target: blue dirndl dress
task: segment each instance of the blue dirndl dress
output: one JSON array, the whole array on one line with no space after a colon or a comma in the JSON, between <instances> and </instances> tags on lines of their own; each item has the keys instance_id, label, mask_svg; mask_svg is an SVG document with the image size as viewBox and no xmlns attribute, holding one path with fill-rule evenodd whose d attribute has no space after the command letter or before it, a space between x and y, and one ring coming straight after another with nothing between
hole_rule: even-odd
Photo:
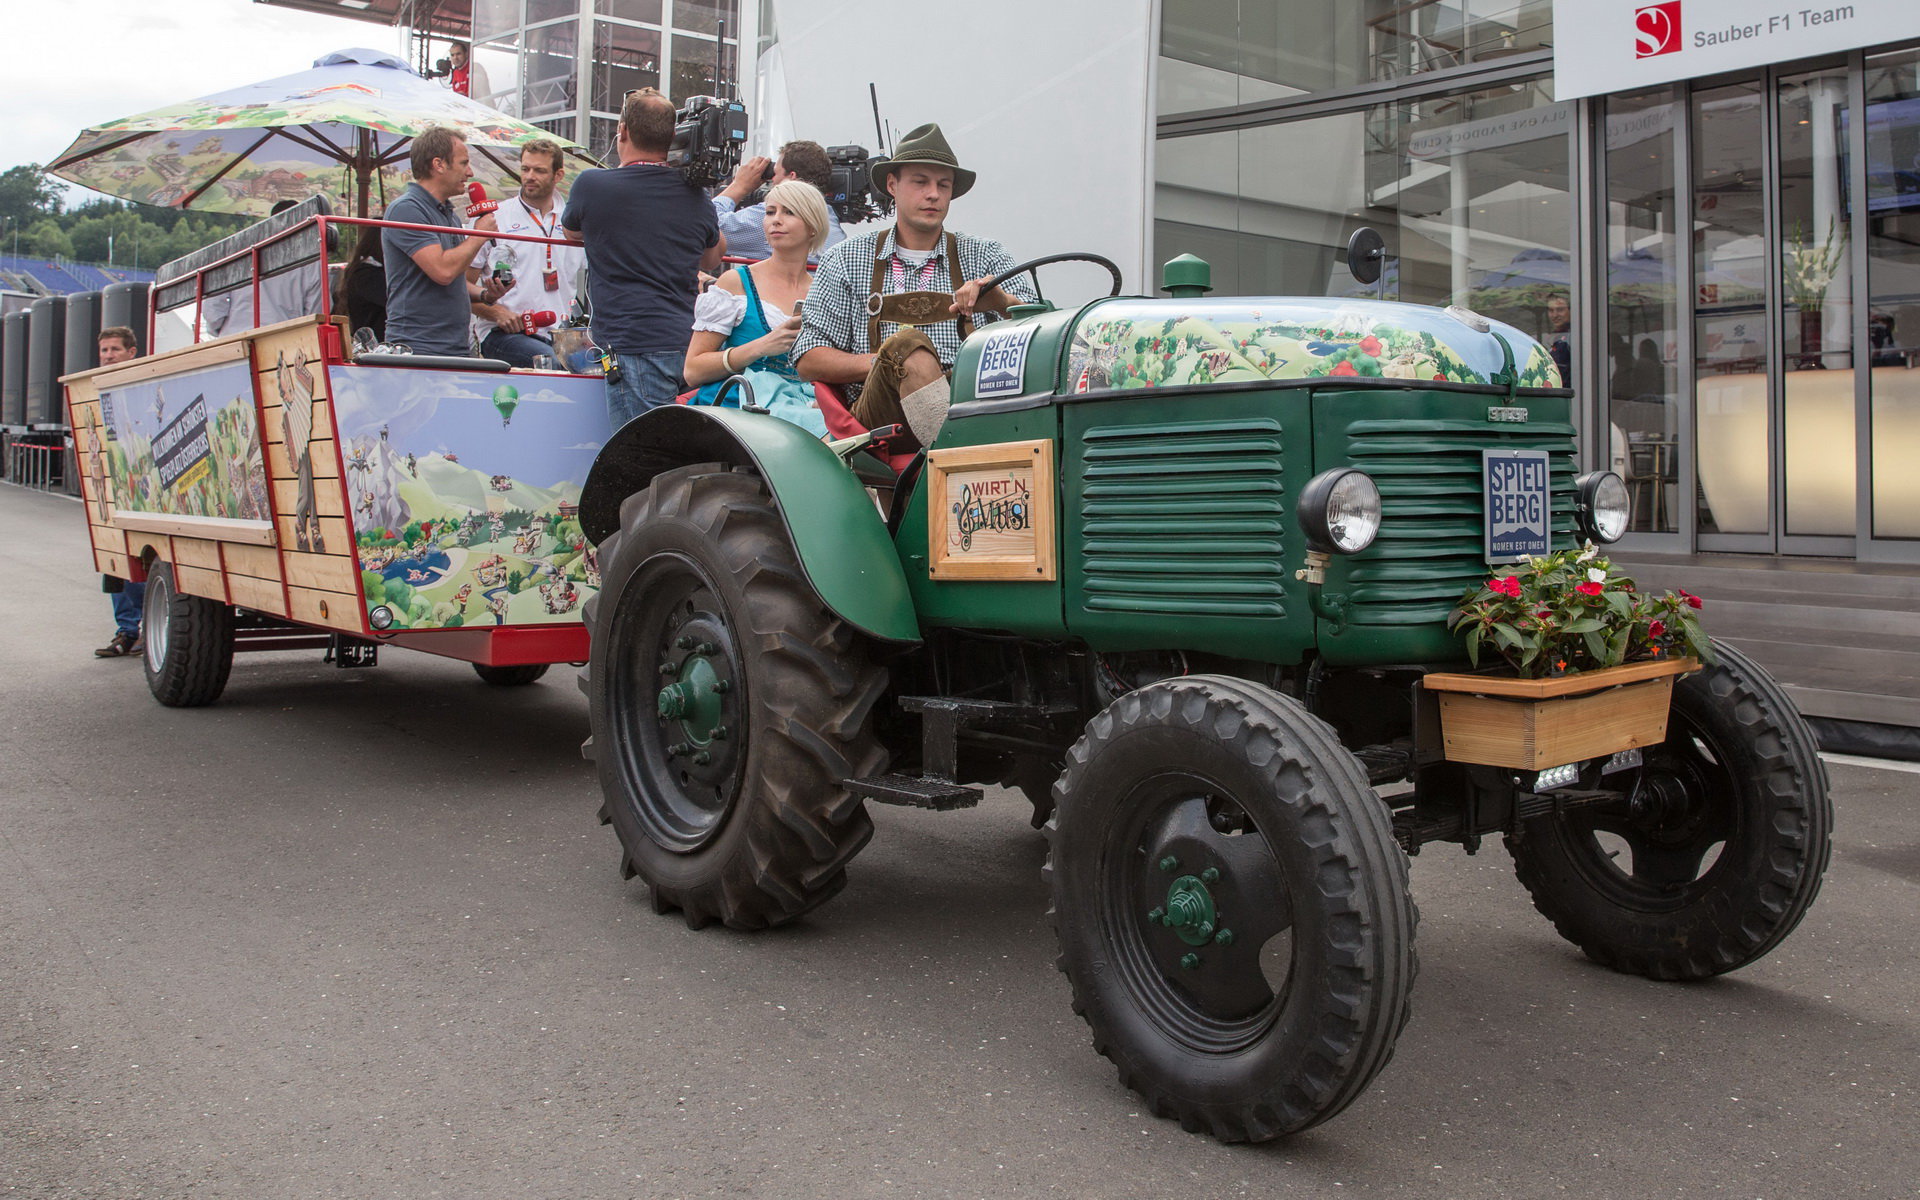
<instances>
[{"instance_id":1,"label":"blue dirndl dress","mask_svg":"<svg viewBox=\"0 0 1920 1200\"><path fill-rule=\"evenodd\" d=\"M777 416L824 438L827 432L824 418L815 404L813 386L800 378L788 353L765 357L738 371L752 385L756 403ZM723 347L740 347L770 333L763 306L748 267L736 267L746 303L741 319L723 343ZM744 391L737 387L728 392L723 403L717 400L724 378L702 386L690 400L690 404L739 407Z\"/></svg>"}]
</instances>

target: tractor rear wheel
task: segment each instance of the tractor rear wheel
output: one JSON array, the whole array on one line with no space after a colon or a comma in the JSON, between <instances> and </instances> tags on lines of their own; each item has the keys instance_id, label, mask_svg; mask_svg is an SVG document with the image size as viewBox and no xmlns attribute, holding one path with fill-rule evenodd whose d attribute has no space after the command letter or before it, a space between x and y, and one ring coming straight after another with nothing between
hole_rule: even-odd
<instances>
[{"instance_id":1,"label":"tractor rear wheel","mask_svg":"<svg viewBox=\"0 0 1920 1200\"><path fill-rule=\"evenodd\" d=\"M211 704L222 694L231 670L234 645L234 610L222 602L178 592L172 565L157 561L149 570L142 620L144 674L153 697L167 707L196 707Z\"/></svg>"},{"instance_id":2,"label":"tractor rear wheel","mask_svg":"<svg viewBox=\"0 0 1920 1200\"><path fill-rule=\"evenodd\" d=\"M620 529L601 546L604 587L584 608L592 646L582 686L588 695L593 750L605 801L602 813L621 837L626 873L646 880L657 912L679 909L691 928L717 920L740 930L790 922L844 887L846 865L872 836L865 805L841 782L880 771L886 756L871 730L871 713L888 681L855 629L827 610L809 584L765 481L752 471L705 463L664 473L622 505Z\"/></svg>"},{"instance_id":3,"label":"tractor rear wheel","mask_svg":"<svg viewBox=\"0 0 1920 1200\"><path fill-rule=\"evenodd\" d=\"M1222 676L1187 676L1129 691L1092 720L1070 752L1048 829L1053 918L1076 1008L1092 1028L1094 1043L1157 1114L1227 1142L1260 1141L1306 1129L1342 1111L1386 1065L1409 1012L1417 915L1409 894L1406 858L1393 839L1389 812L1331 729L1290 699L1258 685Z\"/></svg>"}]
</instances>

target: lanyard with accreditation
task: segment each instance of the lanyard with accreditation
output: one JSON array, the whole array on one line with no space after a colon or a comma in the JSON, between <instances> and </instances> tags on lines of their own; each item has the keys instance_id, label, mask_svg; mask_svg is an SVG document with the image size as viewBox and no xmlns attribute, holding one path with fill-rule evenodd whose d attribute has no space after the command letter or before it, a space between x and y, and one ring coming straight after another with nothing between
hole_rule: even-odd
<instances>
[{"instance_id":1,"label":"lanyard with accreditation","mask_svg":"<svg viewBox=\"0 0 1920 1200\"><path fill-rule=\"evenodd\" d=\"M543 222L538 214L528 205L523 197L518 197L518 201L530 220L543 236L550 238L555 237L560 213L557 204L550 219ZM553 244L549 242L543 246L545 253L545 267L542 278L544 289L548 292L557 292L559 288L559 276L553 265Z\"/></svg>"}]
</instances>

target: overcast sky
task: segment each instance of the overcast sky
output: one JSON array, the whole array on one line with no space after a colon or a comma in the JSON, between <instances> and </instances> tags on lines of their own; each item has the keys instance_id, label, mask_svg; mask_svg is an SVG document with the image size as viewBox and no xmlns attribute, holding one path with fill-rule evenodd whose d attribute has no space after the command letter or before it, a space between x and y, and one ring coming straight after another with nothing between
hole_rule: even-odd
<instances>
[{"instance_id":1,"label":"overcast sky","mask_svg":"<svg viewBox=\"0 0 1920 1200\"><path fill-rule=\"evenodd\" d=\"M399 30L373 23L307 14L241 0L6 0L9 55L5 101L0 107L0 169L29 162L48 163L87 126L307 68L321 53L354 46L403 53Z\"/></svg>"}]
</instances>

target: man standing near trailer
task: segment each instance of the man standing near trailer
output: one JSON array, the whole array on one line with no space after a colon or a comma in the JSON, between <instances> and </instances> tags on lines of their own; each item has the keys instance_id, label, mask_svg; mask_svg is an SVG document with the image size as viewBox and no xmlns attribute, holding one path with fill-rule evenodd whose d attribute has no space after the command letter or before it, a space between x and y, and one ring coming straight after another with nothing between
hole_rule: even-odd
<instances>
[{"instance_id":1,"label":"man standing near trailer","mask_svg":"<svg viewBox=\"0 0 1920 1200\"><path fill-rule=\"evenodd\" d=\"M652 87L628 93L617 132L618 167L584 172L574 184L560 223L569 237L585 243L595 341L615 364L607 379L608 412L615 430L650 408L672 403L683 387L682 374L700 273L717 273L722 256L716 214L706 196L666 162L677 118L672 102Z\"/></svg>"},{"instance_id":2,"label":"man standing near trailer","mask_svg":"<svg viewBox=\"0 0 1920 1200\"><path fill-rule=\"evenodd\" d=\"M145 581L121 581L103 575L106 586L118 581L120 588L112 593L112 605L116 629L110 643L93 651L96 657L107 658L137 655L144 649L141 627L144 608ZM103 329L98 336L97 344L99 365L106 366L130 361L139 355L136 333L126 327L116 326ZM92 436L101 436L96 429Z\"/></svg>"},{"instance_id":3,"label":"man standing near trailer","mask_svg":"<svg viewBox=\"0 0 1920 1200\"><path fill-rule=\"evenodd\" d=\"M450 128L432 127L414 137L409 161L415 178L402 196L387 206L383 220L445 230L383 228L381 237L388 295L387 340L406 345L416 354L464 357L471 355L471 303L476 300L490 302L500 295L491 282L478 286L467 279L467 270L497 227L492 213L480 215L470 232L464 229L451 201L473 176L466 141Z\"/></svg>"}]
</instances>

